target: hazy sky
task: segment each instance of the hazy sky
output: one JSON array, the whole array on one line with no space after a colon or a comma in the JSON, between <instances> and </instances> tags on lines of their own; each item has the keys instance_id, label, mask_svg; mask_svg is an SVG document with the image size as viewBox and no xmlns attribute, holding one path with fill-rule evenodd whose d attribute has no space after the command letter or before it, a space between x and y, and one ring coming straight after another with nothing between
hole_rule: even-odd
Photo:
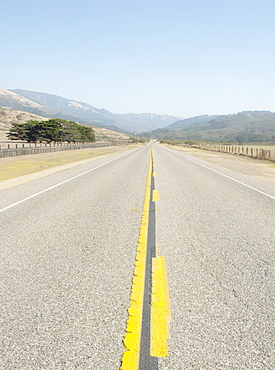
<instances>
[{"instance_id":1,"label":"hazy sky","mask_svg":"<svg viewBox=\"0 0 275 370\"><path fill-rule=\"evenodd\" d=\"M244 110L270 110L275 112L275 0L85 0L0 0L0 29L1 33L0 54L0 88L9 89L18 88L54 94L88 103L98 108L105 108L114 113L141 112L165 113L185 117L203 114L223 114L234 113Z\"/></svg>"}]
</instances>

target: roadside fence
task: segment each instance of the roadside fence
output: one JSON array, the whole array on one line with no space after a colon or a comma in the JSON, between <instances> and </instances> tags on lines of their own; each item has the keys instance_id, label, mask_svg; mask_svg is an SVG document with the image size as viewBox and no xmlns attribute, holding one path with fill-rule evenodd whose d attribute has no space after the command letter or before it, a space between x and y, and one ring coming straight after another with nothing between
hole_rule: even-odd
<instances>
[{"instance_id":1,"label":"roadside fence","mask_svg":"<svg viewBox=\"0 0 275 370\"><path fill-rule=\"evenodd\" d=\"M271 161L275 161L275 151L269 150L264 149L255 147L256 148L250 147L239 146L229 145L216 145L204 143L199 143L201 144L194 144L190 146L211 151L215 151L220 152L246 156L254 158L270 160Z\"/></svg>"},{"instance_id":2,"label":"roadside fence","mask_svg":"<svg viewBox=\"0 0 275 370\"><path fill-rule=\"evenodd\" d=\"M32 143L16 142L18 143L13 142L9 143L5 142L0 143L0 158L27 155L45 153L61 151L83 149L87 148L102 147L110 146L121 145L121 143L115 142L109 142L111 143L104 142L100 143L94 142L78 142L70 143L66 142L60 143L61 142L49 143Z\"/></svg>"}]
</instances>

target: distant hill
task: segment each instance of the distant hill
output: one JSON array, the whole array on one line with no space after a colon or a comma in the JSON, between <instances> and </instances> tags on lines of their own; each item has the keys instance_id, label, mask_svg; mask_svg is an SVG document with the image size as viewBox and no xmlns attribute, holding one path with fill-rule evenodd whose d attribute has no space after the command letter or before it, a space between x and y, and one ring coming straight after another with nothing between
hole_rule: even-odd
<instances>
[{"instance_id":1,"label":"distant hill","mask_svg":"<svg viewBox=\"0 0 275 370\"><path fill-rule=\"evenodd\" d=\"M7 90L1 89L0 90L0 107L7 108L24 111L42 116L46 117L49 112L47 108L33 102L25 98Z\"/></svg>"},{"instance_id":2,"label":"distant hill","mask_svg":"<svg viewBox=\"0 0 275 370\"><path fill-rule=\"evenodd\" d=\"M59 118L76 121L78 122L111 128L120 132L124 130L115 125L120 121L115 116L115 115L108 111L103 109L98 109L85 103L80 102L70 99L66 99L56 95L19 89L12 90L6 90L6 97L8 92L14 95L9 97L10 103L8 106L14 109L19 109L28 111L53 118ZM3 94L0 97L0 106L4 106L2 102ZM30 102L35 105L30 107L29 101ZM11 100L13 97L13 103Z\"/></svg>"},{"instance_id":3,"label":"distant hill","mask_svg":"<svg viewBox=\"0 0 275 370\"><path fill-rule=\"evenodd\" d=\"M27 112L16 110L15 110L8 108L0 108L0 141L4 141L8 140L7 136L7 132L11 129L12 123L20 123L18 124L24 123L30 120L39 120L37 121L47 120L48 118Z\"/></svg>"},{"instance_id":4,"label":"distant hill","mask_svg":"<svg viewBox=\"0 0 275 370\"><path fill-rule=\"evenodd\" d=\"M22 123L26 122L30 120L36 120L40 121L44 120L48 120L48 118L40 116L27 112L12 109L8 108L0 108L0 141L8 141L7 134L11 127L13 123ZM129 135L123 133L119 133L102 127L93 126L94 132L95 130L96 140L102 142L126 142L130 139Z\"/></svg>"},{"instance_id":5,"label":"distant hill","mask_svg":"<svg viewBox=\"0 0 275 370\"><path fill-rule=\"evenodd\" d=\"M200 115L202 116L197 116L185 119L179 120L171 124L167 127L168 129L173 128L180 128L188 126L206 123L213 119L217 118L219 116L215 115Z\"/></svg>"},{"instance_id":6,"label":"distant hill","mask_svg":"<svg viewBox=\"0 0 275 370\"><path fill-rule=\"evenodd\" d=\"M142 136L153 137L160 139L203 140L240 141L267 141L272 139L275 134L275 113L267 111L247 111L234 114L224 115L204 115L183 119L171 115L148 113L137 114L133 113L123 114L114 114L108 110L96 108L88 104L71 99L67 99L56 95L19 89L9 90L0 89L0 108L9 108L26 112L48 118L61 118L95 126L126 134L135 133Z\"/></svg>"},{"instance_id":7,"label":"distant hill","mask_svg":"<svg viewBox=\"0 0 275 370\"><path fill-rule=\"evenodd\" d=\"M143 131L148 131L164 127L178 120L180 117L147 113L139 114L130 113L128 114L114 114L105 109L99 109L86 103L81 102L71 99L67 99L56 95L40 92L36 92L20 89L14 89L10 90L0 90L0 107L7 106L15 109L19 109L38 114L48 116L55 118L62 118L105 127L115 131L129 133L139 133Z\"/></svg>"},{"instance_id":8,"label":"distant hill","mask_svg":"<svg viewBox=\"0 0 275 370\"><path fill-rule=\"evenodd\" d=\"M129 125L127 126L132 128L130 129L139 133L143 131L151 131L157 128L162 128L167 126L174 122L178 121L179 117L168 115L163 114L145 113L138 114L132 113L126 114L116 114L116 116L122 118Z\"/></svg>"},{"instance_id":9,"label":"distant hill","mask_svg":"<svg viewBox=\"0 0 275 370\"><path fill-rule=\"evenodd\" d=\"M9 108L23 111L38 115L43 117L50 118L60 118L68 120L72 120L76 121L78 118L66 112L61 111L57 109L54 109L50 107L42 105L28 99L23 96L19 95L14 92L2 89L0 89L0 107L5 108Z\"/></svg>"},{"instance_id":10,"label":"distant hill","mask_svg":"<svg viewBox=\"0 0 275 370\"><path fill-rule=\"evenodd\" d=\"M119 119L116 118L114 114L104 109L99 109L85 103L76 101L77 100L68 99L55 95L46 93L36 92L19 89L15 89L13 90L9 90L34 102L44 106L49 107L60 112L65 112L70 115L79 119L86 123L97 123L101 125L108 126L115 126L116 123L119 123Z\"/></svg>"},{"instance_id":11,"label":"distant hill","mask_svg":"<svg viewBox=\"0 0 275 370\"><path fill-rule=\"evenodd\" d=\"M267 111L246 111L234 114L215 116L200 116L178 121L163 129L155 130L145 135L159 139L199 140L213 140L246 142L253 141L264 141L275 140L275 113Z\"/></svg>"}]
</instances>

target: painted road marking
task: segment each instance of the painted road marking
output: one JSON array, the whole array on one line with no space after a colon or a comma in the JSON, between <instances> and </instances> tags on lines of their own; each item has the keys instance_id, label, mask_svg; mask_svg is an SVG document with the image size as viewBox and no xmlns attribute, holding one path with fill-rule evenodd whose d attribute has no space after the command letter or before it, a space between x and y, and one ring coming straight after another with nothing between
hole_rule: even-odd
<instances>
[{"instance_id":1,"label":"painted road marking","mask_svg":"<svg viewBox=\"0 0 275 370\"><path fill-rule=\"evenodd\" d=\"M259 193L272 199L275 200L275 197L271 195L257 189L251 186L240 181L222 173L198 162L189 158L184 155L178 153L170 149L161 147L164 149L170 151L175 154L188 160L196 164L220 175L231 180L244 186Z\"/></svg>"},{"instance_id":2,"label":"painted road marking","mask_svg":"<svg viewBox=\"0 0 275 370\"><path fill-rule=\"evenodd\" d=\"M151 356L158 357L168 357L168 347L169 329L169 325L171 321L171 314L166 269L165 257L157 257L153 258L152 273L152 296L151 319L151 345L150 352Z\"/></svg>"},{"instance_id":3,"label":"painted road marking","mask_svg":"<svg viewBox=\"0 0 275 370\"><path fill-rule=\"evenodd\" d=\"M165 258L158 256L158 247L155 243L155 218L150 215L154 209L154 202L159 199L159 194L154 188L154 183L152 153L152 148L150 154L150 162L149 164L145 198L139 235L134 273L130 298L130 306L128 310L128 318L126 326L126 333L123 341L125 348L121 363L120 370L134 370L154 368L157 363L157 357L164 357L168 356L168 350L169 324L171 320L170 305L166 273ZM151 244L154 239L153 249L156 251L151 250ZM149 296L152 296L151 306L149 302ZM152 280L152 286L147 283ZM151 275L151 266L153 270Z\"/></svg>"},{"instance_id":4,"label":"painted road marking","mask_svg":"<svg viewBox=\"0 0 275 370\"><path fill-rule=\"evenodd\" d=\"M155 202L159 201L159 192L157 190L153 190L153 202Z\"/></svg>"},{"instance_id":5,"label":"painted road marking","mask_svg":"<svg viewBox=\"0 0 275 370\"><path fill-rule=\"evenodd\" d=\"M150 199L151 185L152 163L152 157L150 151L150 160L148 170L148 174L146 186L146 190L144 203L141 223L139 235L134 273L130 298L130 306L128 310L128 317L126 329L126 334L124 340L124 344L125 348L121 363L120 370L138 370L139 368L140 346L141 342L142 320L144 291L146 268L147 246Z\"/></svg>"}]
</instances>

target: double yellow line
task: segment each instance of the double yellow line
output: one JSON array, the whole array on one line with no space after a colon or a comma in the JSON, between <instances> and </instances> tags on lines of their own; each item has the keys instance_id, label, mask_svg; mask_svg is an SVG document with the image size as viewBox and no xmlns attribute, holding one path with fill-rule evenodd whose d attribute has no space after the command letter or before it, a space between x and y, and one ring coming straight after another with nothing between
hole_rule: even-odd
<instances>
[{"instance_id":1,"label":"double yellow line","mask_svg":"<svg viewBox=\"0 0 275 370\"><path fill-rule=\"evenodd\" d=\"M126 328L126 334L124 340L124 344L125 348L121 363L120 370L139 370L139 365L140 349L142 326L142 320L144 291L146 271L147 244L149 220L149 213L151 198L151 182L153 171L153 157L151 148L147 180L145 197L141 222L137 248L136 261L134 264L134 276L132 282L132 287L130 297L131 302L128 311L128 318ZM168 356L168 345L169 323L171 319L167 278L166 276L165 257L155 257L152 262L152 283L151 318L150 343L150 355L156 357L164 357ZM158 201L158 192L153 190L153 201Z\"/></svg>"}]
</instances>

